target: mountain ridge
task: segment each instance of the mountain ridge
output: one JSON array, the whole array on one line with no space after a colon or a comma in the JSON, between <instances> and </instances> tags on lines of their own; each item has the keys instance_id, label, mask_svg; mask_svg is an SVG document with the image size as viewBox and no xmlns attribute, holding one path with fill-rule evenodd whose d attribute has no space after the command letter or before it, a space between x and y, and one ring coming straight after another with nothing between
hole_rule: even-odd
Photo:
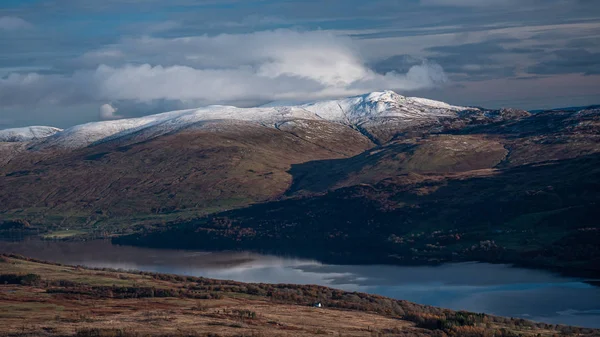
<instances>
[{"instance_id":1,"label":"mountain ridge","mask_svg":"<svg viewBox=\"0 0 600 337\"><path fill-rule=\"evenodd\" d=\"M63 131L63 129L47 126L28 126L26 127L4 129L0 130L0 142L23 142L46 138Z\"/></svg>"},{"instance_id":2,"label":"mountain ridge","mask_svg":"<svg viewBox=\"0 0 600 337\"><path fill-rule=\"evenodd\" d=\"M293 242L305 233L329 233L329 238L310 238L328 258L362 250L364 238L371 237L371 259L384 261L473 260L509 262L535 261L536 266L560 265L565 269L598 273L594 245L577 245L583 239L594 242L597 229L593 222L598 197L596 164L600 150L600 109L577 111L552 110L533 114L519 109L490 110L448 106L443 103L407 98L388 91L335 101L324 101L312 106L245 109L222 106L171 112L137 119L85 124L42 139L19 142L0 142L0 234L14 232L15 224L30 224L23 230L50 237L72 235L87 239L134 235L127 243L157 245L168 236L170 244L184 242L193 248L213 247L268 249L273 237L278 242ZM449 237L459 233L462 240L438 245L439 232ZM416 255L402 244L420 234ZM300 253L303 248L287 243L288 253ZM353 263L366 258L352 254L344 262ZM525 231L513 238L502 233L516 233L518 225ZM271 227L271 216L282 226Z\"/></svg>"},{"instance_id":3,"label":"mountain ridge","mask_svg":"<svg viewBox=\"0 0 600 337\"><path fill-rule=\"evenodd\" d=\"M145 129L161 129L165 132L174 131L188 127L195 123L219 120L239 120L255 122L274 127L279 123L301 119L316 120L320 119L354 126L380 119L396 118L407 124L420 119L434 119L438 117L455 117L458 111L478 110L473 108L455 106L442 102L419 98L401 96L392 91L383 91L341 99L315 102L300 105L268 107L240 108L230 106L214 105L201 108L172 111L136 118L130 118L110 121L92 122L74 126L63 130L54 128L56 132L48 133L46 137L27 137L14 139L0 135L0 141L38 141L33 147L40 148L55 146L74 149L83 147L112 138L123 136ZM11 135L20 129L7 129L0 132Z\"/></svg>"}]
</instances>

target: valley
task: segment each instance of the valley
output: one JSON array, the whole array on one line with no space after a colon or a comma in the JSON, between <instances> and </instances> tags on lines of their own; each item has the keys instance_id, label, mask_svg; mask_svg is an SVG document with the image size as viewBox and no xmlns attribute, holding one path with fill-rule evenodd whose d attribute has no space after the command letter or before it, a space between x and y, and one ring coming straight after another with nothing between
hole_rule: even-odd
<instances>
[{"instance_id":1,"label":"valley","mask_svg":"<svg viewBox=\"0 0 600 337\"><path fill-rule=\"evenodd\" d=\"M600 24L600 1L426 0L329 1L199 0L0 0L0 337L563 337L600 337Z\"/></svg>"},{"instance_id":2,"label":"valley","mask_svg":"<svg viewBox=\"0 0 600 337\"><path fill-rule=\"evenodd\" d=\"M61 131L51 128L43 138L23 130L3 132L11 137L0 143L3 161L0 166L0 231L3 236L26 235L75 240L110 237L116 243L166 248L186 248L206 250L250 250L288 254L339 263L437 264L447 262L480 261L549 269L570 275L594 277L600 276L598 210L600 134L600 109L556 110L532 113L514 109L486 110L409 97L386 91L343 99L292 106L275 106L244 109L224 106L170 112L134 119L85 124Z\"/></svg>"}]
</instances>

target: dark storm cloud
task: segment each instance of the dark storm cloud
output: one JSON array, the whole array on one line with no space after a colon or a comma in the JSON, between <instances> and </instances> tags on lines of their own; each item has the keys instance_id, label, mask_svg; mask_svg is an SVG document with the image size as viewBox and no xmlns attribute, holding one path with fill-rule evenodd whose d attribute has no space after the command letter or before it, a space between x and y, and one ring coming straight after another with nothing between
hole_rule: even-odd
<instances>
[{"instance_id":1,"label":"dark storm cloud","mask_svg":"<svg viewBox=\"0 0 600 337\"><path fill-rule=\"evenodd\" d=\"M509 49L502 46L502 43L509 43L520 42L516 39L506 38L504 39L450 46L441 46L428 48L427 51L432 52L431 59L442 65L447 72L454 75L457 79L467 80L471 81L492 78L502 78L515 76L516 72L516 66L497 59L499 55L511 53Z\"/></svg>"},{"instance_id":2,"label":"dark storm cloud","mask_svg":"<svg viewBox=\"0 0 600 337\"><path fill-rule=\"evenodd\" d=\"M507 38L475 43L429 47L425 49L429 53L427 57L429 60L441 65L448 74L455 80L465 80L472 81L490 78L498 78L511 77L515 75L517 67L496 58L497 56L514 53L514 54L539 52L541 50L535 49L508 48L501 45L504 43L512 43L519 42L519 39ZM422 62L419 58L416 58L409 55L396 55L376 63L373 68L379 71L401 71L414 64Z\"/></svg>"},{"instance_id":3,"label":"dark storm cloud","mask_svg":"<svg viewBox=\"0 0 600 337\"><path fill-rule=\"evenodd\" d=\"M569 40L566 44L566 47L573 48L587 48L591 47L594 48L599 48L600 46L600 37L596 36L593 37L579 38Z\"/></svg>"},{"instance_id":4,"label":"dark storm cloud","mask_svg":"<svg viewBox=\"0 0 600 337\"><path fill-rule=\"evenodd\" d=\"M380 73L387 73L393 71L400 72L402 73L408 71L412 66L420 64L425 60L409 55L395 55L385 59L373 64L373 69Z\"/></svg>"},{"instance_id":5,"label":"dark storm cloud","mask_svg":"<svg viewBox=\"0 0 600 337\"><path fill-rule=\"evenodd\" d=\"M507 52L506 48L501 45L504 43L513 43L521 41L515 38L504 38L500 39L490 40L476 43L470 43L454 45L450 45L430 47L425 50L436 53L445 54L466 54L471 53L494 54L502 53Z\"/></svg>"},{"instance_id":6,"label":"dark storm cloud","mask_svg":"<svg viewBox=\"0 0 600 337\"><path fill-rule=\"evenodd\" d=\"M544 75L557 74L580 73L587 75L595 75L600 74L600 53L594 53L584 49L562 49L553 52L546 56L544 60L532 66L528 69L530 73Z\"/></svg>"}]
</instances>

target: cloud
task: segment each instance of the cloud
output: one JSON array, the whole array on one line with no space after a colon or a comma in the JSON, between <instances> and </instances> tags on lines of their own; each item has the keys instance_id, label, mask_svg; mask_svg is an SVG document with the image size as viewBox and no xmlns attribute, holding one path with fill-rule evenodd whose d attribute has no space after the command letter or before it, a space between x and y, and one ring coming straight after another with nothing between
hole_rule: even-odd
<instances>
[{"instance_id":1,"label":"cloud","mask_svg":"<svg viewBox=\"0 0 600 337\"><path fill-rule=\"evenodd\" d=\"M88 74L81 73L77 73L69 77L61 75L43 75L36 73L29 73L25 74L17 73L12 73L7 76L0 79L0 103L2 107L30 106L60 104L65 105L89 102L92 98L90 95L90 79Z\"/></svg>"},{"instance_id":2,"label":"cloud","mask_svg":"<svg viewBox=\"0 0 600 337\"><path fill-rule=\"evenodd\" d=\"M145 27L146 31L157 32L162 32L172 30L181 27L181 23L176 21L170 20L169 21L165 21L158 23L153 24Z\"/></svg>"},{"instance_id":3,"label":"cloud","mask_svg":"<svg viewBox=\"0 0 600 337\"><path fill-rule=\"evenodd\" d=\"M478 7L483 6L483 7L493 5L501 4L506 2L510 2L512 0L452 0L420 0L420 4L428 6L443 6L464 7L462 6L469 7L474 6Z\"/></svg>"},{"instance_id":4,"label":"cloud","mask_svg":"<svg viewBox=\"0 0 600 337\"><path fill-rule=\"evenodd\" d=\"M150 102L156 100L176 100L198 105L230 103L234 102L321 98L345 96L383 89L406 91L437 86L447 81L444 72L440 65L424 62L411 66L405 74L392 71L382 74L375 72L366 65L350 38L340 37L321 31L303 32L288 30L275 30L248 34L208 36L170 39L148 38L128 39L107 48L88 53L79 60L87 69L77 71L70 75L12 74L0 81L0 102L5 105L26 105L32 102L50 104L69 104L75 102L104 101L127 101ZM141 64L123 64L123 60L140 60ZM103 63L95 68L88 68L91 63ZM114 110L105 116L113 117Z\"/></svg>"},{"instance_id":5,"label":"cloud","mask_svg":"<svg viewBox=\"0 0 600 337\"><path fill-rule=\"evenodd\" d=\"M544 56L540 62L528 68L528 72L534 74L546 75L551 74L560 74L579 73L587 75L595 75L600 74L600 53L594 53L582 48L578 48L574 49L563 49L557 50Z\"/></svg>"},{"instance_id":6,"label":"cloud","mask_svg":"<svg viewBox=\"0 0 600 337\"><path fill-rule=\"evenodd\" d=\"M3 17L0 17L0 30L11 31L24 30L28 30L33 28L34 26L30 23L18 17L5 16L1 16Z\"/></svg>"},{"instance_id":7,"label":"cloud","mask_svg":"<svg viewBox=\"0 0 600 337\"><path fill-rule=\"evenodd\" d=\"M517 39L505 37L486 40L481 42L439 46L425 48L429 53L428 58L440 64L441 64L454 81L479 81L487 79L513 77L518 73L518 68L513 60L517 59L523 63L523 54L534 54L543 52L543 49L529 48L509 47L505 46L522 42Z\"/></svg>"},{"instance_id":8,"label":"cloud","mask_svg":"<svg viewBox=\"0 0 600 337\"><path fill-rule=\"evenodd\" d=\"M100 119L103 120L109 120L120 119L124 117L116 114L116 113L118 109L109 104L102 104L99 109L100 114Z\"/></svg>"},{"instance_id":9,"label":"cloud","mask_svg":"<svg viewBox=\"0 0 600 337\"><path fill-rule=\"evenodd\" d=\"M492 7L507 6L524 2L529 2L526 0L420 0L420 4L428 6L437 6L460 7Z\"/></svg>"},{"instance_id":10,"label":"cloud","mask_svg":"<svg viewBox=\"0 0 600 337\"><path fill-rule=\"evenodd\" d=\"M600 2L587 0L427 0L393 1L330 0L325 7L320 1L258 1L232 0L106 0L52 0L48 1L10 1L0 13L0 51L0 119L8 120L16 126L44 123L68 126L98 118L98 106L108 102L122 115L132 116L215 103L248 106L293 96L303 101L389 88L414 95L469 105L475 100L483 106L496 90L488 81L496 78L531 77L529 70L547 74L530 81L532 86L544 86L543 77L564 77L570 72L596 73L592 60L600 51L597 37L600 21L592 14L600 11ZM574 53L570 58L553 54L559 49L583 49L592 54ZM463 98L451 91L459 84L469 89L460 92ZM447 73L453 83L436 90L446 77ZM547 90L548 100L564 92ZM107 25L106 19L116 17L120 19ZM514 41L499 42L498 38L510 38ZM488 90L476 91L480 86L488 86ZM421 93L410 88L425 88ZM515 94L502 98L509 101Z\"/></svg>"},{"instance_id":11,"label":"cloud","mask_svg":"<svg viewBox=\"0 0 600 337\"><path fill-rule=\"evenodd\" d=\"M413 66L418 65L423 63L423 59L412 56L412 55L403 54L401 55L395 55L385 59L378 61L373 64L373 69L380 73L384 74L392 71L403 72L408 72Z\"/></svg>"}]
</instances>

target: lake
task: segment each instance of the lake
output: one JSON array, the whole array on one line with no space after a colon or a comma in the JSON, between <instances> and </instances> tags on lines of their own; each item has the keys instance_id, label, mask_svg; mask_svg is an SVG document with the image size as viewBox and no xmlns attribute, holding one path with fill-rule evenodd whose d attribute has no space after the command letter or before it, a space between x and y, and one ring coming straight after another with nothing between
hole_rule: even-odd
<instances>
[{"instance_id":1,"label":"lake","mask_svg":"<svg viewBox=\"0 0 600 337\"><path fill-rule=\"evenodd\" d=\"M109 241L65 242L29 240L17 242L0 241L0 252L11 252L49 261L93 267L105 267L178 274L250 282L276 283L315 284L346 290L377 294L418 303L454 309L528 319L550 323L600 328L600 288L588 284L579 279L560 276L549 272L482 263L462 263L437 266L345 265L331 265L312 260L281 256L264 255L247 252L207 252L180 250L165 250L113 245Z\"/></svg>"}]
</instances>

